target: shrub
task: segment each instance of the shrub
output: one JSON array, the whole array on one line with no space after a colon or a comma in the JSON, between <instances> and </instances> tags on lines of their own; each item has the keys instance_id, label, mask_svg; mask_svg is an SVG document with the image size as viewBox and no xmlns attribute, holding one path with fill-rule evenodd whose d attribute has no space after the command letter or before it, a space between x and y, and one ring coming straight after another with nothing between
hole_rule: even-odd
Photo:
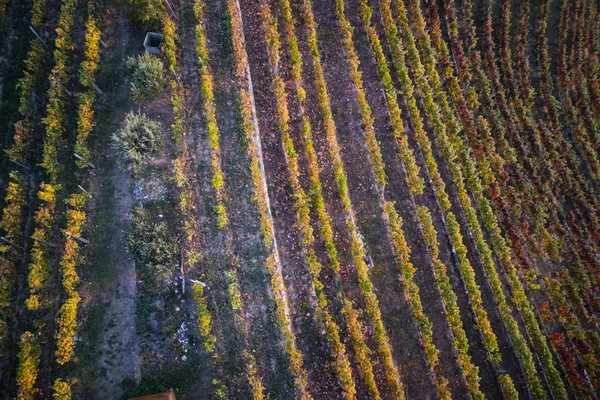
<instances>
[{"instance_id":1,"label":"shrub","mask_svg":"<svg viewBox=\"0 0 600 400\"><path fill-rule=\"evenodd\" d=\"M23 400L33 400L40 389L35 388L35 384L38 376L41 351L38 339L35 335L27 331L20 337L20 350L18 355L19 363L17 371L17 398Z\"/></svg>"},{"instance_id":2,"label":"shrub","mask_svg":"<svg viewBox=\"0 0 600 400\"><path fill-rule=\"evenodd\" d=\"M72 395L71 386L69 382L67 382L60 378L57 378L54 383L53 388L53 396L55 400L70 400Z\"/></svg>"},{"instance_id":3,"label":"shrub","mask_svg":"<svg viewBox=\"0 0 600 400\"><path fill-rule=\"evenodd\" d=\"M164 15L165 8L165 4L164 0L128 0L128 11L131 16L145 24L146 26L151 27L158 26Z\"/></svg>"},{"instance_id":4,"label":"shrub","mask_svg":"<svg viewBox=\"0 0 600 400\"><path fill-rule=\"evenodd\" d=\"M144 52L136 57L128 57L125 63L131 94L134 100L138 102L142 101L159 93L166 89L167 83L164 66L161 59L148 53Z\"/></svg>"},{"instance_id":5,"label":"shrub","mask_svg":"<svg viewBox=\"0 0 600 400\"><path fill-rule=\"evenodd\" d=\"M113 135L114 145L122 154L126 162L132 164L133 170L137 169L149 160L150 157L159 153L163 146L162 127L160 123L152 120L144 114L131 112L128 113L119 130Z\"/></svg>"},{"instance_id":6,"label":"shrub","mask_svg":"<svg viewBox=\"0 0 600 400\"><path fill-rule=\"evenodd\" d=\"M159 285L170 278L177 262L177 240L170 231L167 223L163 221L157 222L152 221L150 217L149 212L142 207L138 206L132 210L131 219L131 228L127 240L127 248L134 254L136 258L142 265L140 271L144 279L153 281Z\"/></svg>"},{"instance_id":7,"label":"shrub","mask_svg":"<svg viewBox=\"0 0 600 400\"><path fill-rule=\"evenodd\" d=\"M74 292L64 303L59 310L59 315L57 319L57 323L58 327L55 336L57 343L57 349L55 352L56 360L58 364L63 365L72 360L75 353L75 336L78 328L77 319L77 309L81 299L78 293Z\"/></svg>"}]
</instances>

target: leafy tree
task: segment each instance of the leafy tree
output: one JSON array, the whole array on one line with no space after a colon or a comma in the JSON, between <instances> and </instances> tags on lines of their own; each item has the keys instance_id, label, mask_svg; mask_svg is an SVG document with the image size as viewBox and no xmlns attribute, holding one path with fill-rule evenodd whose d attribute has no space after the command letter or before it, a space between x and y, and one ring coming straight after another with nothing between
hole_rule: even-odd
<instances>
[{"instance_id":1,"label":"leafy tree","mask_svg":"<svg viewBox=\"0 0 600 400\"><path fill-rule=\"evenodd\" d=\"M114 145L121 153L127 163L131 164L133 169L136 170L147 162L151 156L158 154L163 147L162 128L161 124L152 120L145 114L131 112L128 113L119 130L113 136Z\"/></svg>"},{"instance_id":2,"label":"leafy tree","mask_svg":"<svg viewBox=\"0 0 600 400\"><path fill-rule=\"evenodd\" d=\"M161 92L167 88L167 81L164 66L161 59L146 52L134 57L128 57L125 63L131 94L135 101L140 102Z\"/></svg>"}]
</instances>

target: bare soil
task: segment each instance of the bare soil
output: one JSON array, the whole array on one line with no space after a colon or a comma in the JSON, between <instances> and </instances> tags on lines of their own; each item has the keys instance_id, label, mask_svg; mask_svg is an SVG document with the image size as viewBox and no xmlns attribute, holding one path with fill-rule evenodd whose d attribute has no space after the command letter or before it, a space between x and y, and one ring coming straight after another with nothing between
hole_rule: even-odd
<instances>
[{"instance_id":1,"label":"bare soil","mask_svg":"<svg viewBox=\"0 0 600 400\"><path fill-rule=\"evenodd\" d=\"M330 366L331 358L326 347L323 329L316 323L314 289L311 283L308 268L304 261L304 255L296 226L296 212L293 206L293 194L289 184L282 145L278 129L275 96L271 89L271 72L268 61L268 51L261 25L260 8L260 1L241 1L242 13L244 20L245 34L251 72L252 76L267 179L274 220L276 237L280 255L294 329L297 337L297 344L303 355L305 367L309 373L309 389L314 398L339 398L340 390ZM296 120L290 126L296 134L299 127Z\"/></svg>"},{"instance_id":2,"label":"bare soil","mask_svg":"<svg viewBox=\"0 0 600 400\"><path fill-rule=\"evenodd\" d=\"M402 296L399 285L398 267L389 236L385 232L379 195L374 186L375 178L371 167L366 168L368 161L368 153L364 144L360 115L349 75L347 62L342 51L343 45L340 35L337 31L337 19L333 4L319 3L315 7L315 18L320 27L320 48L324 63L324 70L332 98L332 107L347 171L351 195L361 231L365 237L367 246L375 265L372 274L372 280L376 288L384 321L394 350L394 354L402 375L407 397L436 398L435 388L429 374L416 326L405 323L412 318L412 312L409 305ZM377 133L382 129L379 125ZM358 45L359 38L355 35Z\"/></svg>"},{"instance_id":3,"label":"bare soil","mask_svg":"<svg viewBox=\"0 0 600 400\"><path fill-rule=\"evenodd\" d=\"M287 356L284 351L282 338L277 326L275 311L275 301L266 267L267 252L260 229L260 218L254 198L254 189L250 171L250 159L247 152L247 142L242 127L237 81L233 73L234 58L232 53L231 32L226 22L228 4L224 1L208 2L207 25L207 32L209 43L209 53L214 82L215 102L218 111L217 122L219 129L223 172L225 177L228 199L227 207L230 224L227 228L230 232L235 257L240 264L240 268L237 272L240 291L244 305L243 314L249 334L244 341L245 348L253 353L258 363L258 375L264 385L266 393L275 398L285 398L293 393L293 380L288 369ZM208 148L204 132L198 144L200 149ZM210 158L206 158L202 163L209 167ZM228 331L222 334L229 335Z\"/></svg>"},{"instance_id":4,"label":"bare soil","mask_svg":"<svg viewBox=\"0 0 600 400\"><path fill-rule=\"evenodd\" d=\"M83 361L89 364L90 380L83 383L81 391L91 398L121 398L124 392L121 385L125 380L140 381L140 372L138 358L139 347L136 331L136 274L134 258L126 251L126 235L129 228L129 216L134 200L132 192L133 181L130 173L122 168L116 155L111 146L110 136L115 131L129 109L135 107L129 96L128 87L119 76L122 59L138 52L131 26L122 9L110 7L106 9L103 41L108 45L102 53L104 67L99 82L104 92L100 102L99 124L92 140L97 150L94 159L96 167L90 176L89 191L93 196L88 219L93 222L90 231L89 261L81 275L87 283L83 290L81 313L83 317L81 337L85 355L90 350L93 359Z\"/></svg>"}]
</instances>

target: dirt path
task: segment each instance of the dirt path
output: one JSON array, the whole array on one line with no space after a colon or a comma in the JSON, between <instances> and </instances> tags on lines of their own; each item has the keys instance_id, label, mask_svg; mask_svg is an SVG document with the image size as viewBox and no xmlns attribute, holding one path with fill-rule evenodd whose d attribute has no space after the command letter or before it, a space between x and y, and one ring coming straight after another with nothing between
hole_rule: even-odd
<instances>
[{"instance_id":1,"label":"dirt path","mask_svg":"<svg viewBox=\"0 0 600 400\"><path fill-rule=\"evenodd\" d=\"M107 185L114 190L114 207L112 215L105 215L111 222L113 233L110 240L110 261L114 268L110 284L106 289L101 298L107 308L104 320L105 327L103 336L99 346L100 353L97 362L100 372L96 385L98 398L120 398L122 394L121 384L125 378L139 379L139 367L137 363L138 350L136 341L135 318L135 311L136 307L135 298L136 286L134 261L129 253L125 251L124 245L126 241L127 217L131 211L132 201L129 191L130 176L121 170L113 170L108 179L102 181L101 186Z\"/></svg>"},{"instance_id":2,"label":"dirt path","mask_svg":"<svg viewBox=\"0 0 600 400\"><path fill-rule=\"evenodd\" d=\"M136 310L136 276L134 259L126 250L126 236L133 199L131 191L132 181L130 174L118 165L110 144L110 137L129 109L133 107L121 75L122 58L136 51L134 47L139 41L131 37L129 24L122 7L108 7L102 36L108 47L102 52L103 66L102 74L98 81L104 91L101 101L97 129L93 139L93 145L96 150L96 168L90 178L90 192L93 197L90 218L93 222L90 235L92 244L83 276L87 283L84 290L84 306L81 313L86 319L83 323L82 340L89 340L94 349L88 349L84 354L91 354L90 367L95 378L83 384L82 390L89 393L87 398L118 399L123 396L122 382L129 380L139 380L138 349L135 318Z\"/></svg>"}]
</instances>

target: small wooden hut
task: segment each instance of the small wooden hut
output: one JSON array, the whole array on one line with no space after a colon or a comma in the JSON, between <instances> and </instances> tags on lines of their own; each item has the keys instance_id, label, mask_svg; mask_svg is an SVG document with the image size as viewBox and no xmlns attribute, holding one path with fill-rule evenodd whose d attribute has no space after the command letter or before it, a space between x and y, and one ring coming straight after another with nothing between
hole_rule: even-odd
<instances>
[{"instance_id":1,"label":"small wooden hut","mask_svg":"<svg viewBox=\"0 0 600 400\"><path fill-rule=\"evenodd\" d=\"M139 397L128 399L131 400L175 400L175 396L173 391L171 389L169 392Z\"/></svg>"}]
</instances>

